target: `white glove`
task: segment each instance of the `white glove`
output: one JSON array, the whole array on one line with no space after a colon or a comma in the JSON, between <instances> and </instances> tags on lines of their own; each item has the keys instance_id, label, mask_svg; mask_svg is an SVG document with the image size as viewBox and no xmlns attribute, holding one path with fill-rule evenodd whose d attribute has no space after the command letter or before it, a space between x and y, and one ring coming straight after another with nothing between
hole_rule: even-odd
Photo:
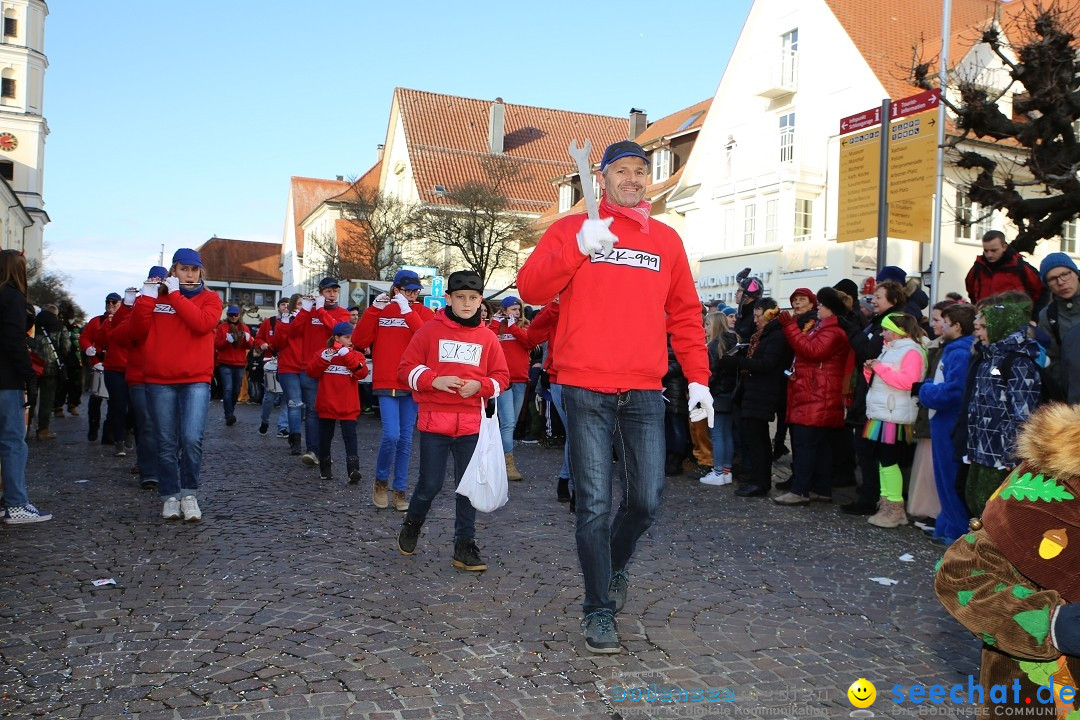
<instances>
[{"instance_id":1,"label":"white glove","mask_svg":"<svg viewBox=\"0 0 1080 720\"><path fill-rule=\"evenodd\" d=\"M143 285L139 292L139 294L147 297L156 298L158 297L159 287L160 283L155 281L146 281Z\"/></svg>"},{"instance_id":2,"label":"white glove","mask_svg":"<svg viewBox=\"0 0 1080 720\"><path fill-rule=\"evenodd\" d=\"M700 383L692 382L688 385L689 408L690 412L689 417L692 422L696 422L707 418L708 422L708 427L712 428L714 424L714 412L712 395L708 387Z\"/></svg>"},{"instance_id":3,"label":"white glove","mask_svg":"<svg viewBox=\"0 0 1080 720\"><path fill-rule=\"evenodd\" d=\"M330 348L326 348L321 354L323 359L328 362L332 360L335 355L335 351Z\"/></svg>"},{"instance_id":4,"label":"white glove","mask_svg":"<svg viewBox=\"0 0 1080 720\"><path fill-rule=\"evenodd\" d=\"M595 220L586 219L576 237L579 249L584 255L589 256L602 251L606 254L611 251L613 246L618 240L617 236L612 233L609 228L613 221L613 217Z\"/></svg>"},{"instance_id":5,"label":"white glove","mask_svg":"<svg viewBox=\"0 0 1080 720\"><path fill-rule=\"evenodd\" d=\"M321 295L316 296L314 300L314 304L315 308L319 309L323 309L325 305L325 297Z\"/></svg>"},{"instance_id":6,"label":"white glove","mask_svg":"<svg viewBox=\"0 0 1080 720\"><path fill-rule=\"evenodd\" d=\"M226 335L226 339L228 343L233 343L235 338L233 333L227 333Z\"/></svg>"},{"instance_id":7,"label":"white glove","mask_svg":"<svg viewBox=\"0 0 1080 720\"><path fill-rule=\"evenodd\" d=\"M408 299L403 294L397 294L391 299L399 306L402 315L412 312Z\"/></svg>"},{"instance_id":8,"label":"white glove","mask_svg":"<svg viewBox=\"0 0 1080 720\"><path fill-rule=\"evenodd\" d=\"M90 346L86 349L85 353L88 357L92 357L96 356L97 352L96 348L94 346Z\"/></svg>"},{"instance_id":9,"label":"white glove","mask_svg":"<svg viewBox=\"0 0 1080 720\"><path fill-rule=\"evenodd\" d=\"M104 369L103 363L98 363L94 364L92 369L96 371L103 371Z\"/></svg>"},{"instance_id":10,"label":"white glove","mask_svg":"<svg viewBox=\"0 0 1080 720\"><path fill-rule=\"evenodd\" d=\"M245 342L249 342L251 341L251 337L250 333L246 332L245 331L244 337L245 335Z\"/></svg>"},{"instance_id":11,"label":"white glove","mask_svg":"<svg viewBox=\"0 0 1080 720\"><path fill-rule=\"evenodd\" d=\"M287 313L283 314L279 320L283 324L289 324L293 318L293 314Z\"/></svg>"},{"instance_id":12,"label":"white glove","mask_svg":"<svg viewBox=\"0 0 1080 720\"><path fill-rule=\"evenodd\" d=\"M349 353L351 348L343 346L336 352L337 356L343 356Z\"/></svg>"},{"instance_id":13,"label":"white glove","mask_svg":"<svg viewBox=\"0 0 1080 720\"><path fill-rule=\"evenodd\" d=\"M131 287L126 289L123 304L129 307L133 305L137 296L138 292L136 288Z\"/></svg>"},{"instance_id":14,"label":"white glove","mask_svg":"<svg viewBox=\"0 0 1080 720\"><path fill-rule=\"evenodd\" d=\"M389 296L385 293L380 293L372 302L372 306L379 310L385 309L388 305L390 301Z\"/></svg>"},{"instance_id":15,"label":"white glove","mask_svg":"<svg viewBox=\"0 0 1080 720\"><path fill-rule=\"evenodd\" d=\"M180 282L178 277L172 276L165 279L164 282L169 293L179 291L180 286Z\"/></svg>"},{"instance_id":16,"label":"white glove","mask_svg":"<svg viewBox=\"0 0 1080 720\"><path fill-rule=\"evenodd\" d=\"M516 324L517 319L513 316L509 316L506 320L508 328Z\"/></svg>"},{"instance_id":17,"label":"white glove","mask_svg":"<svg viewBox=\"0 0 1080 720\"><path fill-rule=\"evenodd\" d=\"M310 297L305 296L301 301L301 305L302 309L309 312L313 309L314 305L314 300Z\"/></svg>"}]
</instances>

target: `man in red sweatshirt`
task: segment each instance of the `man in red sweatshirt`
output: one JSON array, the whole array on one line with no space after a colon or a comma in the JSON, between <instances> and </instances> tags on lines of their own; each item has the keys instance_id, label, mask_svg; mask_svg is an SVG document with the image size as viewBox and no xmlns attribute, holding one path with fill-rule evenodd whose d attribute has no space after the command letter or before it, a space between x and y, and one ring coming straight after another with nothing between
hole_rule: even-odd
<instances>
[{"instance_id":1,"label":"man in red sweatshirt","mask_svg":"<svg viewBox=\"0 0 1080 720\"><path fill-rule=\"evenodd\" d=\"M435 315L435 319L418 330L406 349L397 370L398 378L410 387L418 404L418 428L420 432L419 476L398 536L398 548L404 555L411 555L415 550L420 531L433 501L443 486L449 454L454 455L455 485L460 482L477 444L484 401L497 396L509 386L509 374L503 352L495 335L481 320L480 308L483 298L483 285L479 274L472 270L454 272L447 279L447 306ZM455 493L456 503L453 562L455 567L471 571L481 571L487 569L474 540L475 509L467 497Z\"/></svg>"},{"instance_id":2,"label":"man in red sweatshirt","mask_svg":"<svg viewBox=\"0 0 1080 720\"><path fill-rule=\"evenodd\" d=\"M586 648L593 653L621 652L614 616L625 602L628 580L626 569L639 538L655 520L664 483L664 403L661 380L667 369L667 337L689 381L691 420L707 419L712 427L712 403L700 305L681 238L672 228L650 217L650 206L642 200L650 181L649 158L642 148L632 141L619 141L605 149L598 178L603 191L597 220L576 213L551 224L517 276L522 301L544 305L559 296L560 311L552 363L563 391L570 459L575 481L578 556L585 582L584 621ZM611 463L613 443L618 449L624 500L611 520ZM612 321L609 314L597 311L614 297L624 297L624 314L632 323Z\"/></svg>"}]
</instances>

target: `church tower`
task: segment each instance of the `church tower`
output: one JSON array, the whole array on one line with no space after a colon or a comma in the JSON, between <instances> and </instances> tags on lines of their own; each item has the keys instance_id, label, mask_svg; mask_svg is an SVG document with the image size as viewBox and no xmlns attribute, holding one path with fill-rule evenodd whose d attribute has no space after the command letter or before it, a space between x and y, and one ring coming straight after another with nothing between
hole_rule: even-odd
<instances>
[{"instance_id":1,"label":"church tower","mask_svg":"<svg viewBox=\"0 0 1080 720\"><path fill-rule=\"evenodd\" d=\"M25 229L25 252L28 261L42 262L44 226L50 221L44 208L43 183L45 144L48 128L43 112L44 79L48 63L44 51L44 31L48 8L45 0L0 0L0 12L3 24L0 39L0 177L4 178L33 220L33 225Z\"/></svg>"}]
</instances>

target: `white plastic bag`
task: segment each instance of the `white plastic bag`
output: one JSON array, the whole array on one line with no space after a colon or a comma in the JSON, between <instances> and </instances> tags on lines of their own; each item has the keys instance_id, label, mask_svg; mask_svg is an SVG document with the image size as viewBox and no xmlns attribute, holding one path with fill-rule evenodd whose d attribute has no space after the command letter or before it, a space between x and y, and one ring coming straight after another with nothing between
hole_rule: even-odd
<instances>
[{"instance_id":1,"label":"white plastic bag","mask_svg":"<svg viewBox=\"0 0 1080 720\"><path fill-rule=\"evenodd\" d=\"M104 371L95 369L92 371L90 393L92 395L104 399L108 399L108 392L104 380Z\"/></svg>"},{"instance_id":2,"label":"white plastic bag","mask_svg":"<svg viewBox=\"0 0 1080 720\"><path fill-rule=\"evenodd\" d=\"M479 435L474 452L456 490L458 494L468 497L473 507L480 512L491 512L505 505L508 500L508 484L497 411L489 418L482 408Z\"/></svg>"}]
</instances>

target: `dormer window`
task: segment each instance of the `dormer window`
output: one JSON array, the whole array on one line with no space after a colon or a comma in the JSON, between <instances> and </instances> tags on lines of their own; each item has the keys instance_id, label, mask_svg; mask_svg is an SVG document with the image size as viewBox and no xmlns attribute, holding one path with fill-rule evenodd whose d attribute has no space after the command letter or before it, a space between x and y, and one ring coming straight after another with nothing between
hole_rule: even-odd
<instances>
[{"instance_id":1,"label":"dormer window","mask_svg":"<svg viewBox=\"0 0 1080 720\"><path fill-rule=\"evenodd\" d=\"M654 150L652 154L652 181L655 183L662 182L670 177L671 173L671 149L666 147Z\"/></svg>"},{"instance_id":2,"label":"dormer window","mask_svg":"<svg viewBox=\"0 0 1080 720\"><path fill-rule=\"evenodd\" d=\"M560 213L569 211L573 204L573 188L570 183L566 183L559 186L559 191L558 210Z\"/></svg>"}]
</instances>

